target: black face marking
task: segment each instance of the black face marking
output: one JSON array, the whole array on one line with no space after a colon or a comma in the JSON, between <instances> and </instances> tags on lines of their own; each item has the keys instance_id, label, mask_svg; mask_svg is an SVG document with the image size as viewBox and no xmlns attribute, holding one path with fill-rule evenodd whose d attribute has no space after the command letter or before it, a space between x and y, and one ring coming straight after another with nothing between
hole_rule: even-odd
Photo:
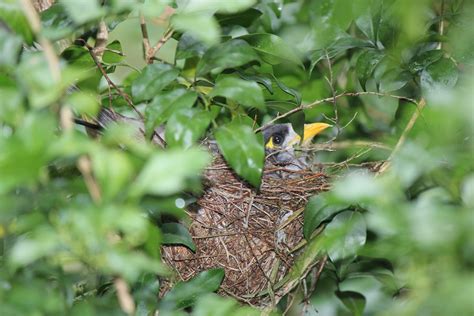
<instances>
[{"instance_id":1,"label":"black face marking","mask_svg":"<svg viewBox=\"0 0 474 316\"><path fill-rule=\"evenodd\" d=\"M264 143L267 144L272 137L272 141L275 145L279 145L283 144L285 138L288 134L289 132L289 128L288 124L276 124L270 126L262 131L264 138Z\"/></svg>"},{"instance_id":2,"label":"black face marking","mask_svg":"<svg viewBox=\"0 0 474 316\"><path fill-rule=\"evenodd\" d=\"M276 145L281 145L283 142L283 136L279 134L274 134L272 137L273 143Z\"/></svg>"}]
</instances>

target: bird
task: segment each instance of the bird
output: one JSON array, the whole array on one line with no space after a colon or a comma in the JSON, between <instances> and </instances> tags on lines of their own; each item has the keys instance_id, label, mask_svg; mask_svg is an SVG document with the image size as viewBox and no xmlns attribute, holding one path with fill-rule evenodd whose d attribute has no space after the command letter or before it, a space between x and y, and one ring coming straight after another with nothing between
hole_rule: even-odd
<instances>
[{"instance_id":1,"label":"bird","mask_svg":"<svg viewBox=\"0 0 474 316\"><path fill-rule=\"evenodd\" d=\"M303 151L302 155L297 158L295 146L299 145L303 148L308 146L314 137L333 125L325 123L318 122L316 123L304 124L304 129L303 138L295 132L291 124L290 123L278 124L273 124L263 129L262 133L263 135L267 160L276 165L282 165L291 170L299 170L306 169L309 165L307 151Z\"/></svg>"},{"instance_id":2,"label":"bird","mask_svg":"<svg viewBox=\"0 0 474 316\"><path fill-rule=\"evenodd\" d=\"M298 156L297 155L296 147L300 144L303 148L308 146L314 137L333 125L325 123L318 122L316 123L304 124L304 130L303 137L297 134L290 123L283 123L271 124L262 130L266 155L266 161L278 166L283 166L290 170L300 170L307 169L309 165L308 156L304 153ZM135 129L134 136L139 141L145 141L145 125L143 120L137 118L126 116L106 108L102 108L99 112L94 122L86 121L75 117L74 122L79 125L85 126L89 134L94 137L101 133L112 124L123 123L131 126ZM161 145L165 144L165 126L160 124L154 131L152 137L152 141L157 144ZM209 147L213 149L217 148L212 140Z\"/></svg>"}]
</instances>

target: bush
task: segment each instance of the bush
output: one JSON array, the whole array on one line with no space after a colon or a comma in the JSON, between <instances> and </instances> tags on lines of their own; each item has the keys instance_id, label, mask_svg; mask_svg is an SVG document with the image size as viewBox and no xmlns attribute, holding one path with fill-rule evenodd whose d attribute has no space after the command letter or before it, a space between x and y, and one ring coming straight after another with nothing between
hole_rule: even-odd
<instances>
[{"instance_id":1,"label":"bush","mask_svg":"<svg viewBox=\"0 0 474 316\"><path fill-rule=\"evenodd\" d=\"M39 14L29 1L4 0L0 5L0 225L1 250L0 293L3 315L90 314L184 314L207 315L260 314L259 309L214 294L223 278L222 269L206 270L192 280L176 285L159 300L159 278L170 275L170 269L160 260L160 243L192 244L185 232L163 232L163 218L187 219L185 211L202 189L200 174L212 158L197 145L202 137L215 135L228 163L245 181L258 188L263 169L263 139L250 131L274 122L290 122L300 135L305 122L324 121L335 127L314 146L318 163L335 178L330 191L312 198L304 211L304 233L308 243L300 258L310 260L288 277L295 290L263 312L279 314L366 315L468 315L474 313L474 254L473 89L474 41L471 23L474 5L461 0L394 1L368 0L281 1L261 0L216 1L212 0L78 1L60 0ZM120 113L144 119L144 133L151 140L155 127L165 124L166 149L148 142L137 142L128 126L117 125L105 131L100 142L87 136L82 127L73 125L73 117L94 118L101 107L112 107ZM326 262L323 272L310 269L316 250Z\"/></svg>"}]
</instances>

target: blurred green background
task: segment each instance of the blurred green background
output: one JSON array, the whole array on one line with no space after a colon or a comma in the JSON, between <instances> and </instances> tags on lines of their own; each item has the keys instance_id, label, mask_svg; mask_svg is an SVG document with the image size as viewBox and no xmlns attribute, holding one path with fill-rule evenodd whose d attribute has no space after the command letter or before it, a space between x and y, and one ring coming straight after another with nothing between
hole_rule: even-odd
<instances>
[{"instance_id":1,"label":"blurred green background","mask_svg":"<svg viewBox=\"0 0 474 316\"><path fill-rule=\"evenodd\" d=\"M223 278L221 269L206 271L193 280L175 286L162 300L157 298L160 282L157 276L168 276L171 270L160 261L160 243L192 243L188 235L163 231L162 217L186 221L185 210L203 188L199 178L211 156L198 147L199 140L227 127L232 133L218 141L226 159L244 180L258 187L263 160L254 165L247 163L264 150L260 138L239 131L261 126L278 115L304 105L305 109L279 121L290 122L299 133L305 122L323 121L335 126L314 144L316 166L332 175L332 190L312 198L304 213L304 232L309 245L319 237L328 260L319 278L297 276L297 288L263 313L279 315L474 315L474 59L473 2L460 0L385 1L381 0L231 0L106 0L59 0L47 10L36 14L28 1L3 0L0 4L0 305L1 315L153 315L158 311L165 315L260 315L260 309L214 294ZM165 150L146 142L137 142L125 125L107 129L100 142L88 137L82 128L71 126L70 116L94 118L101 106L112 106L116 111L137 116L127 103L133 103L144 116L146 133L165 123L168 135L177 135ZM121 91L129 96L129 102L107 82L87 49L95 47L98 24L104 23L109 31L106 49L99 64ZM144 15L152 47L168 32L174 32L156 54L152 64L147 64L143 50L139 16ZM377 167L390 158L390 167L379 174ZM231 148L239 154L225 155Z\"/></svg>"}]
</instances>

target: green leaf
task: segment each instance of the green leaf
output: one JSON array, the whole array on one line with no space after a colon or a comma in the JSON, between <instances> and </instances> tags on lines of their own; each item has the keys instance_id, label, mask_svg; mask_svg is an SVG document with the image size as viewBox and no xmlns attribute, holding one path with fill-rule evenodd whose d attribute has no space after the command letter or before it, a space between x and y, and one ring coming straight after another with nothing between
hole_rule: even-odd
<instances>
[{"instance_id":1,"label":"green leaf","mask_svg":"<svg viewBox=\"0 0 474 316\"><path fill-rule=\"evenodd\" d=\"M227 13L229 14L238 12L246 9L253 5L257 0L249 0L227 1L203 0L187 0L184 4L180 9L185 12L200 12L207 11L223 13Z\"/></svg>"},{"instance_id":2,"label":"green leaf","mask_svg":"<svg viewBox=\"0 0 474 316\"><path fill-rule=\"evenodd\" d=\"M374 70L377 65L383 58L383 54L376 50L366 50L361 54L357 60L356 67L357 74L362 87L365 89L366 82L371 76Z\"/></svg>"},{"instance_id":3,"label":"green leaf","mask_svg":"<svg viewBox=\"0 0 474 316\"><path fill-rule=\"evenodd\" d=\"M80 115L84 114L93 117L98 113L99 109L99 103L97 99L97 95L96 94L84 91L75 91L68 95L66 99L65 103L73 109L76 113Z\"/></svg>"},{"instance_id":4,"label":"green leaf","mask_svg":"<svg viewBox=\"0 0 474 316\"><path fill-rule=\"evenodd\" d=\"M214 74L221 72L225 69L238 67L259 59L257 55L249 44L242 40L237 39L226 42L213 47L207 51L199 62L197 68L197 75L204 75L210 72Z\"/></svg>"},{"instance_id":5,"label":"green leaf","mask_svg":"<svg viewBox=\"0 0 474 316\"><path fill-rule=\"evenodd\" d=\"M442 58L436 62L429 65L426 69L422 71L420 79L422 88L431 91L436 89L450 87L448 88L454 87L457 82L459 75L459 71L455 63L450 59L446 58Z\"/></svg>"},{"instance_id":6,"label":"green leaf","mask_svg":"<svg viewBox=\"0 0 474 316\"><path fill-rule=\"evenodd\" d=\"M215 135L219 148L225 159L236 172L240 176L246 180L252 185L256 187L260 186L262 172L264 161L264 151L263 136L260 134L255 134L250 126L239 123L236 119L234 121L225 125L220 127L215 133Z\"/></svg>"},{"instance_id":7,"label":"green leaf","mask_svg":"<svg viewBox=\"0 0 474 316\"><path fill-rule=\"evenodd\" d=\"M153 129L168 120L174 112L186 108L191 108L194 104L198 96L197 93L183 89L175 89L175 90L157 95L146 108L145 113L146 118L145 123L146 132L147 136L151 136Z\"/></svg>"},{"instance_id":8,"label":"green leaf","mask_svg":"<svg viewBox=\"0 0 474 316\"><path fill-rule=\"evenodd\" d=\"M327 237L327 243L326 245L329 257L334 261L347 258L356 254L359 248L365 244L367 234L365 221L363 217L360 213L352 211L345 211L336 215L326 227L323 234Z\"/></svg>"},{"instance_id":9,"label":"green leaf","mask_svg":"<svg viewBox=\"0 0 474 316\"><path fill-rule=\"evenodd\" d=\"M164 297L160 304L160 308L166 311L170 311L179 308L184 308L192 305L198 297L204 294L216 291L219 287L224 277L224 270L216 268L201 272L192 279L186 282L181 282L175 285Z\"/></svg>"},{"instance_id":10,"label":"green leaf","mask_svg":"<svg viewBox=\"0 0 474 316\"><path fill-rule=\"evenodd\" d=\"M104 9L100 7L97 0L83 0L79 1L71 0L60 0L60 2L68 13L75 23L79 24L83 24L92 21L97 20L105 13Z\"/></svg>"},{"instance_id":11,"label":"green leaf","mask_svg":"<svg viewBox=\"0 0 474 316\"><path fill-rule=\"evenodd\" d=\"M265 109L264 99L262 91L256 82L251 81L247 81L234 77L227 76L222 79L216 83L216 85L209 95L209 96L213 97L217 96L221 96L239 103L247 107L253 107L261 110Z\"/></svg>"},{"instance_id":12,"label":"green leaf","mask_svg":"<svg viewBox=\"0 0 474 316\"><path fill-rule=\"evenodd\" d=\"M236 300L226 297L221 296L213 293L211 293L199 298L193 311L193 316L226 316L230 315L235 316L257 316L261 315L261 311L259 309L244 305L241 306Z\"/></svg>"},{"instance_id":13,"label":"green leaf","mask_svg":"<svg viewBox=\"0 0 474 316\"><path fill-rule=\"evenodd\" d=\"M165 136L167 144L171 147L178 146L185 148L189 148L205 133L212 119L212 113L202 110L190 108L185 108L180 110L175 111L169 119L166 128Z\"/></svg>"},{"instance_id":14,"label":"green leaf","mask_svg":"<svg viewBox=\"0 0 474 316\"><path fill-rule=\"evenodd\" d=\"M298 105L302 104L301 103L301 94L296 90L287 86L282 82L279 80L274 76L273 77L273 78L280 89L286 93L294 97L295 99L295 103Z\"/></svg>"},{"instance_id":15,"label":"green leaf","mask_svg":"<svg viewBox=\"0 0 474 316\"><path fill-rule=\"evenodd\" d=\"M269 93L273 94L273 90L272 83L271 79L263 75L254 74L254 75L247 74L240 71L238 71L239 76L243 79L249 81L255 81L260 84L264 86L268 91Z\"/></svg>"},{"instance_id":16,"label":"green leaf","mask_svg":"<svg viewBox=\"0 0 474 316\"><path fill-rule=\"evenodd\" d=\"M352 315L357 316L359 316L363 315L364 308L365 308L366 301L365 297L361 294L357 292L349 291L336 291L337 296L347 308L351 311Z\"/></svg>"},{"instance_id":17,"label":"green leaf","mask_svg":"<svg viewBox=\"0 0 474 316\"><path fill-rule=\"evenodd\" d=\"M108 44L104 52L102 59L103 62L109 64L113 64L120 63L124 58L123 52L122 51L122 47L121 43L117 40L116 40L109 44Z\"/></svg>"},{"instance_id":18,"label":"green leaf","mask_svg":"<svg viewBox=\"0 0 474 316\"><path fill-rule=\"evenodd\" d=\"M133 98L135 102L138 102L151 99L155 96L164 88L179 76L179 70L170 65L166 64L153 64L147 66L139 76L133 81L131 89Z\"/></svg>"},{"instance_id":19,"label":"green leaf","mask_svg":"<svg viewBox=\"0 0 474 316\"><path fill-rule=\"evenodd\" d=\"M16 82L8 76L0 74L0 95L2 95L2 98L0 98L0 121L15 126L21 124L21 120L25 113L25 109L23 105L24 98Z\"/></svg>"},{"instance_id":20,"label":"green leaf","mask_svg":"<svg viewBox=\"0 0 474 316\"><path fill-rule=\"evenodd\" d=\"M0 70L5 66L11 66L16 65L19 58L19 54L22 46L22 38L6 31L6 30L0 27Z\"/></svg>"},{"instance_id":21,"label":"green leaf","mask_svg":"<svg viewBox=\"0 0 474 316\"><path fill-rule=\"evenodd\" d=\"M17 186L28 186L34 184L40 177L45 175L44 165L47 164L50 145L55 141L54 130L57 123L51 116L41 115L32 111L25 116L21 122L21 127L10 137L1 137L0 140L0 170L1 177L0 186L0 193L7 192Z\"/></svg>"},{"instance_id":22,"label":"green leaf","mask_svg":"<svg viewBox=\"0 0 474 316\"><path fill-rule=\"evenodd\" d=\"M132 179L133 171L133 167L131 162L126 154L120 151L114 150L97 150L92 153L92 163L94 174L98 181L101 189L101 193L104 199L110 199L118 195L130 181Z\"/></svg>"},{"instance_id":23,"label":"green leaf","mask_svg":"<svg viewBox=\"0 0 474 316\"><path fill-rule=\"evenodd\" d=\"M248 27L258 18L262 15L262 12L253 8L248 9L248 10L230 15L218 14L215 15L218 22L221 26L232 26L239 25L244 27Z\"/></svg>"},{"instance_id":24,"label":"green leaf","mask_svg":"<svg viewBox=\"0 0 474 316\"><path fill-rule=\"evenodd\" d=\"M22 7L20 1L14 0L5 0L0 2L0 21L1 21L17 34L21 36L28 45L32 45L33 43L34 36L28 21L24 15ZM5 30L4 26L0 27Z\"/></svg>"},{"instance_id":25,"label":"green leaf","mask_svg":"<svg viewBox=\"0 0 474 316\"><path fill-rule=\"evenodd\" d=\"M208 48L205 44L195 38L195 37L188 33L184 33L180 38L178 44L176 54L176 59L187 59L195 56L202 57Z\"/></svg>"},{"instance_id":26,"label":"green leaf","mask_svg":"<svg viewBox=\"0 0 474 316\"><path fill-rule=\"evenodd\" d=\"M23 266L29 264L38 259L52 254L60 247L61 242L56 233L50 230L42 229L29 234L31 235L27 238L22 238L18 240L10 251L11 252L8 258L10 263L15 267Z\"/></svg>"},{"instance_id":27,"label":"green leaf","mask_svg":"<svg viewBox=\"0 0 474 316\"><path fill-rule=\"evenodd\" d=\"M181 13L173 15L171 22L174 28L179 31L188 33L204 43L208 45L212 45L218 42L219 40L220 29L218 24L214 17L207 14L199 13Z\"/></svg>"},{"instance_id":28,"label":"green leaf","mask_svg":"<svg viewBox=\"0 0 474 316\"><path fill-rule=\"evenodd\" d=\"M163 234L162 244L169 245L183 245L187 247L194 252L196 251L196 247L188 230L188 229L181 224L177 223L166 223L162 225L161 224L160 228Z\"/></svg>"},{"instance_id":29,"label":"green leaf","mask_svg":"<svg viewBox=\"0 0 474 316\"><path fill-rule=\"evenodd\" d=\"M193 148L188 150L171 150L164 152L158 152L151 157L144 167L136 180L131 186L132 195L138 195L146 193L161 195L168 195L182 191L188 187L188 180L198 177L205 166L211 161L208 153L198 149Z\"/></svg>"},{"instance_id":30,"label":"green leaf","mask_svg":"<svg viewBox=\"0 0 474 316\"><path fill-rule=\"evenodd\" d=\"M342 35L330 44L330 46L326 48L313 51L310 57L311 63L311 73L314 68L319 62L328 58L331 60L337 56L344 53L349 50L355 48L367 47L371 47L372 45L369 40L364 40L350 36L344 33L344 35Z\"/></svg>"},{"instance_id":31,"label":"green leaf","mask_svg":"<svg viewBox=\"0 0 474 316\"><path fill-rule=\"evenodd\" d=\"M409 70L413 73L417 73L425 69L430 65L435 62L442 58L444 53L442 50L430 50L414 57L408 66Z\"/></svg>"},{"instance_id":32,"label":"green leaf","mask_svg":"<svg viewBox=\"0 0 474 316\"><path fill-rule=\"evenodd\" d=\"M347 209L350 206L346 204L337 203L333 197L331 197L330 193L322 193L315 196L311 197L308 203L305 208L304 215L304 222L303 231L304 235L307 240L309 239L316 228L320 226L321 223L330 219L336 214L343 210Z\"/></svg>"},{"instance_id":33,"label":"green leaf","mask_svg":"<svg viewBox=\"0 0 474 316\"><path fill-rule=\"evenodd\" d=\"M42 25L42 34L51 40L56 41L61 39L67 36L72 34L75 30L74 25L72 18L70 18L62 5L57 3L53 3L49 8L45 10L40 13Z\"/></svg>"},{"instance_id":34,"label":"green leaf","mask_svg":"<svg viewBox=\"0 0 474 316\"><path fill-rule=\"evenodd\" d=\"M270 64L274 65L279 64L283 62L289 62L301 65L301 60L291 47L281 38L273 34L261 33L256 34L251 34L238 37L248 42L257 52L264 61Z\"/></svg>"},{"instance_id":35,"label":"green leaf","mask_svg":"<svg viewBox=\"0 0 474 316\"><path fill-rule=\"evenodd\" d=\"M379 91L384 93L398 90L404 87L412 78L412 77L408 71L404 71L400 72L399 70L394 69L386 72L382 77L379 83Z\"/></svg>"}]
</instances>

